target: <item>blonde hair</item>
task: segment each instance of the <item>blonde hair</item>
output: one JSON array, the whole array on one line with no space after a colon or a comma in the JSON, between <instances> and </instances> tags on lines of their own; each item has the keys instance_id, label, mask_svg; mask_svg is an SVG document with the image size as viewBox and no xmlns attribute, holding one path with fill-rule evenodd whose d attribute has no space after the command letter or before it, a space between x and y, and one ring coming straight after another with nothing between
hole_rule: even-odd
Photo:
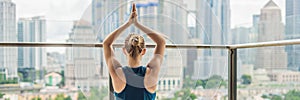
<instances>
[{"instance_id":1,"label":"blonde hair","mask_svg":"<svg viewBox=\"0 0 300 100\"><path fill-rule=\"evenodd\" d=\"M129 35L125 40L125 48L128 53L132 58L136 59L137 57L142 51L145 47L145 45L144 38L141 36L137 34L129 34Z\"/></svg>"}]
</instances>

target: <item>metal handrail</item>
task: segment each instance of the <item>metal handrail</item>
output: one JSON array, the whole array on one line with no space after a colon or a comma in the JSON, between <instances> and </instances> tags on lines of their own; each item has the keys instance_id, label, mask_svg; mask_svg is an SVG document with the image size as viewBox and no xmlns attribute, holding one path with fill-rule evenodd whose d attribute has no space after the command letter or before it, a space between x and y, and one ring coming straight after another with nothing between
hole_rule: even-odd
<instances>
[{"instance_id":1,"label":"metal handrail","mask_svg":"<svg viewBox=\"0 0 300 100\"><path fill-rule=\"evenodd\" d=\"M289 40L273 41L267 42L249 43L244 44L226 45L215 45L197 44L168 44L167 43L166 48L178 48L183 49L198 48L196 49L204 48L223 49L236 49L251 48L266 47L275 46L279 46L294 45L299 44L300 46L300 39L295 39L293 40ZM0 47L103 47L103 44L101 43L59 43L41 42L0 42ZM123 47L123 44L117 43L118 44L113 44L114 47ZM150 48L156 47L155 46L155 44L147 44L146 46Z\"/></svg>"},{"instance_id":2,"label":"metal handrail","mask_svg":"<svg viewBox=\"0 0 300 100\"><path fill-rule=\"evenodd\" d=\"M300 39L294 39L292 40L288 40L274 41L264 42L252 43L242 44L230 45L229 48L232 49L238 48L239 49L246 48L250 48L265 47L276 46L280 46L293 45L300 44Z\"/></svg>"},{"instance_id":3,"label":"metal handrail","mask_svg":"<svg viewBox=\"0 0 300 100\"><path fill-rule=\"evenodd\" d=\"M58 43L40 42L0 42L0 47L103 47L103 44L101 43ZM166 44L166 48L171 48L186 49L190 49L195 48L193 49L200 48L209 48L222 49L226 49L230 48L228 46L218 45L212 45L194 44ZM119 48L124 46L124 44L116 43L117 44L113 44L113 47ZM153 48L157 45L154 44L146 44L146 47Z\"/></svg>"},{"instance_id":4,"label":"metal handrail","mask_svg":"<svg viewBox=\"0 0 300 100\"><path fill-rule=\"evenodd\" d=\"M300 44L300 39L294 39L296 40L292 40L272 41L268 42L252 43L245 44L227 45L214 45L194 44L168 44L167 43L166 48L185 49L227 49L228 51L228 73L229 71L228 78L229 76L228 99L231 100L236 100L237 98L237 49L250 48L265 47L276 46L280 46L293 45ZM0 42L0 47L103 47L103 43L52 43L46 42L48 43L36 42L33 43L29 42L25 42L19 43L21 42ZM123 44L113 44L113 46L118 48L123 47ZM109 80L110 86L110 92L112 92L113 92L111 79ZM147 47L151 48L155 47L155 44L148 44ZM112 99L113 95L110 93L110 99L114 100Z\"/></svg>"}]
</instances>

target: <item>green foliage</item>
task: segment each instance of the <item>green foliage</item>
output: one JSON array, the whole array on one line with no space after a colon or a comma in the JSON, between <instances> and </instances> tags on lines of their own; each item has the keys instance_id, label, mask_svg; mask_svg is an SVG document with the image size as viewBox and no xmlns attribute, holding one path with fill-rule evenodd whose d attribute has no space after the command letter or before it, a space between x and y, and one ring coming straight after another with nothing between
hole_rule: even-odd
<instances>
[{"instance_id":1,"label":"green foliage","mask_svg":"<svg viewBox=\"0 0 300 100\"><path fill-rule=\"evenodd\" d=\"M275 95L271 97L271 100L283 100L281 96Z\"/></svg>"},{"instance_id":2,"label":"green foliage","mask_svg":"<svg viewBox=\"0 0 300 100\"><path fill-rule=\"evenodd\" d=\"M39 97L35 97L37 98L33 98L30 100L43 100Z\"/></svg>"},{"instance_id":3,"label":"green foliage","mask_svg":"<svg viewBox=\"0 0 300 100\"><path fill-rule=\"evenodd\" d=\"M55 99L56 100L64 100L65 99L63 94L58 94Z\"/></svg>"},{"instance_id":4,"label":"green foliage","mask_svg":"<svg viewBox=\"0 0 300 100\"><path fill-rule=\"evenodd\" d=\"M3 78L1 79L0 80L0 84L17 84L18 82L18 78L8 79ZM0 74L0 77L5 77L6 76L2 74L2 76Z\"/></svg>"},{"instance_id":5,"label":"green foliage","mask_svg":"<svg viewBox=\"0 0 300 100\"><path fill-rule=\"evenodd\" d=\"M22 73L18 72L18 76L20 80L23 80L23 76L24 77Z\"/></svg>"},{"instance_id":6,"label":"green foliage","mask_svg":"<svg viewBox=\"0 0 300 100\"><path fill-rule=\"evenodd\" d=\"M72 100L70 96L68 96L68 97L63 100Z\"/></svg>"},{"instance_id":7,"label":"green foliage","mask_svg":"<svg viewBox=\"0 0 300 100\"><path fill-rule=\"evenodd\" d=\"M2 97L6 94L3 93L0 93L0 98L4 98Z\"/></svg>"},{"instance_id":8,"label":"green foliage","mask_svg":"<svg viewBox=\"0 0 300 100\"><path fill-rule=\"evenodd\" d=\"M65 98L64 95L65 94L60 94L56 96L55 100L72 100L70 96L69 96Z\"/></svg>"},{"instance_id":9,"label":"green foliage","mask_svg":"<svg viewBox=\"0 0 300 100\"><path fill-rule=\"evenodd\" d=\"M0 74L0 81L5 81L6 79L6 75L1 73Z\"/></svg>"},{"instance_id":10,"label":"green foliage","mask_svg":"<svg viewBox=\"0 0 300 100\"><path fill-rule=\"evenodd\" d=\"M251 76L249 75L242 75L241 80L242 78L242 84L246 84L247 85L251 84L252 80Z\"/></svg>"},{"instance_id":11,"label":"green foliage","mask_svg":"<svg viewBox=\"0 0 300 100\"><path fill-rule=\"evenodd\" d=\"M189 100L194 100L198 97L196 95L190 92L190 89L183 89L179 91L177 91L174 95L175 97L170 100L176 100L180 98L184 100L188 99Z\"/></svg>"},{"instance_id":12,"label":"green foliage","mask_svg":"<svg viewBox=\"0 0 300 100\"><path fill-rule=\"evenodd\" d=\"M100 89L96 87L92 87L90 91L90 95L88 96L88 100L103 100L107 95L108 97L108 88L107 87L103 87Z\"/></svg>"},{"instance_id":13,"label":"green foliage","mask_svg":"<svg viewBox=\"0 0 300 100\"><path fill-rule=\"evenodd\" d=\"M293 90L289 91L286 95L285 93L285 100L300 100L300 91Z\"/></svg>"},{"instance_id":14,"label":"green foliage","mask_svg":"<svg viewBox=\"0 0 300 100\"><path fill-rule=\"evenodd\" d=\"M268 96L264 94L264 95L261 96L262 98L267 99L268 97Z\"/></svg>"},{"instance_id":15,"label":"green foliage","mask_svg":"<svg viewBox=\"0 0 300 100\"><path fill-rule=\"evenodd\" d=\"M76 100L87 100L87 99L84 94L80 91L79 90L78 99Z\"/></svg>"},{"instance_id":16,"label":"green foliage","mask_svg":"<svg viewBox=\"0 0 300 100\"><path fill-rule=\"evenodd\" d=\"M221 87L219 86L223 86L227 87L227 82L223 80L223 78L222 77L217 75L214 75L210 77L210 78L202 80L192 80L188 77L189 78L185 78L183 85L183 88L191 88L193 89L197 87L201 86L206 89L217 88Z\"/></svg>"}]
</instances>

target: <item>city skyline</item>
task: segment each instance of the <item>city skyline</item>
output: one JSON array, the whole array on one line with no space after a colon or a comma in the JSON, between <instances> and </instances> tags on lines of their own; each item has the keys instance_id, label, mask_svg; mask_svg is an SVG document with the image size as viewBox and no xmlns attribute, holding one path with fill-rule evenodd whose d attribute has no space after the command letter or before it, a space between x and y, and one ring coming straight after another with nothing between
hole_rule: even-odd
<instances>
[{"instance_id":1,"label":"city skyline","mask_svg":"<svg viewBox=\"0 0 300 100\"><path fill-rule=\"evenodd\" d=\"M155 93L157 100L172 99L191 99L195 100L210 99L222 100L234 98L252 100L270 99L275 97L285 99L299 97L300 91L300 70L290 69L289 62L297 62L297 59L288 56L289 46L278 46L255 48L234 48L235 44L254 43L289 39L289 33L294 33L290 36L297 35L297 32L289 32L296 29L297 22L292 20L296 19L298 10L297 3L288 2L297 0L193 0L93 0L66 0L62 1L54 0L29 0L25 1L17 0L0 0L0 21L0 42L14 42L14 37L19 42L35 42L100 43L114 30L127 21L131 11L132 5L129 1L135 1L136 10L139 16L138 21L142 24L164 35L167 44L179 45L183 44L182 49L166 47L160 69ZM114 90L109 77L111 73L103 55L103 48L97 47L86 47L82 46L64 47L15 47L17 51L16 61L13 53L15 50L4 47L0 51L0 71L0 99L52 99L81 99L85 98L89 100L99 99L104 100L110 99ZM113 42L124 43L124 37L133 32L142 35L147 45L153 43L141 29L132 25ZM123 53L121 48L114 48L113 58L118 60L122 67L126 66L131 67L125 50ZM149 62L155 51L151 48L147 48L147 53L141 57L140 65L150 68ZM226 48L195 48L185 47L186 44L191 45L195 44L216 45L231 45ZM236 90L236 94L232 95L232 89ZM293 95L289 93L294 91L298 92ZM135 85L125 81L127 85ZM296 58L298 52L294 52ZM197 18L197 21L192 18Z\"/></svg>"},{"instance_id":2,"label":"city skyline","mask_svg":"<svg viewBox=\"0 0 300 100\"><path fill-rule=\"evenodd\" d=\"M90 5L92 2L92 0L66 0L62 1L44 0L12 0L17 6L17 19L21 17L25 17L41 16L41 15L45 16L45 17L47 21L47 42L65 42L65 41L68 37L68 33L72 32L71 31L73 21L76 20L80 19L82 15ZM268 2L268 0L232 0L230 1L231 7L231 28L233 28L239 26L251 26L252 20L252 15L255 14L259 14L260 10L260 9L264 4ZM283 15L285 15L285 6L285 0L274 0L279 6L282 10L282 15ZM64 52L63 48L54 48L52 49L48 49L46 50L52 52L56 51L61 53L65 53ZM33 3L31 2L35 2L35 6L29 6ZM194 7L188 7L187 8L191 9ZM284 20L286 16L283 16ZM64 9L59 9L61 8L66 8ZM283 22L285 23L285 20ZM242 13L244 14L239 14Z\"/></svg>"}]
</instances>

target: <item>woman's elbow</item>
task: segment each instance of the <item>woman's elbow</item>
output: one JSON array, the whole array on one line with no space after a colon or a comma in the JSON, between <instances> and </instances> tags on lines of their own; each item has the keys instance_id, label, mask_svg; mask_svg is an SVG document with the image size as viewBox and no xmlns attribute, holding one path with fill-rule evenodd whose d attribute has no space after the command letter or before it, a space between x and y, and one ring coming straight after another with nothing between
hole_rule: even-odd
<instances>
[{"instance_id":1,"label":"woman's elbow","mask_svg":"<svg viewBox=\"0 0 300 100\"><path fill-rule=\"evenodd\" d=\"M111 46L112 44L113 43L106 40L103 41L103 46Z\"/></svg>"}]
</instances>

